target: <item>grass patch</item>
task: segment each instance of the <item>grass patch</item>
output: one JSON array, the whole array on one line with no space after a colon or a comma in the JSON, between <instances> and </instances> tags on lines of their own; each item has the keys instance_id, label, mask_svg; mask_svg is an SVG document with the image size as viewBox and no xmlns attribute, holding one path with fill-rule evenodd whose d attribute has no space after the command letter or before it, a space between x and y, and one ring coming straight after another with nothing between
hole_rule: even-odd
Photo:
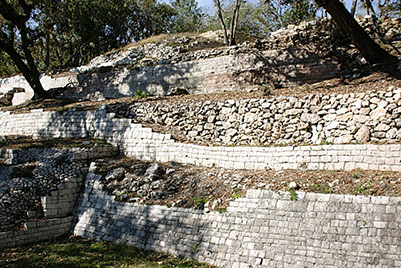
<instances>
[{"instance_id":1,"label":"grass patch","mask_svg":"<svg viewBox=\"0 0 401 268\"><path fill-rule=\"evenodd\" d=\"M290 200L294 201L298 200L298 195L295 190L296 189L291 188L290 190L289 188Z\"/></svg>"},{"instance_id":2,"label":"grass patch","mask_svg":"<svg viewBox=\"0 0 401 268\"><path fill-rule=\"evenodd\" d=\"M0 267L14 268L19 267L23 268L48 267L66 268L77 267L134 267L149 268L158 267L162 268L173 267L181 267L179 268L192 267L208 268L215 267L210 265L197 263L197 262L176 257L162 253L144 250L132 246L118 245L107 242L98 242L77 237L70 237L54 242L50 242L14 248L0 250Z\"/></svg>"},{"instance_id":3,"label":"grass patch","mask_svg":"<svg viewBox=\"0 0 401 268\"><path fill-rule=\"evenodd\" d=\"M42 148L91 148L96 144L104 145L107 143L103 140L88 138L82 138L78 139L68 138L43 139L33 139L29 137L23 136L9 136L5 139L0 141L0 148L17 149Z\"/></svg>"},{"instance_id":4,"label":"grass patch","mask_svg":"<svg viewBox=\"0 0 401 268\"><path fill-rule=\"evenodd\" d=\"M326 183L314 183L310 185L310 189L308 189L312 192L327 194L330 194L334 192L332 188Z\"/></svg>"},{"instance_id":5,"label":"grass patch","mask_svg":"<svg viewBox=\"0 0 401 268\"><path fill-rule=\"evenodd\" d=\"M198 197L193 197L193 202L196 206L197 208L202 209L203 209L208 200L208 198L203 196L196 196Z\"/></svg>"}]
</instances>

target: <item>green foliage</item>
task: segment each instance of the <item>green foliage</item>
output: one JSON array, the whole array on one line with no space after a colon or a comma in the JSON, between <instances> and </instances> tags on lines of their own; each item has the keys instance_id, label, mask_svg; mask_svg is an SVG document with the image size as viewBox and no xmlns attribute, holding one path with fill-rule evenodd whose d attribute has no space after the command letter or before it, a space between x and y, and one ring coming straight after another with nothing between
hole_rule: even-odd
<instances>
[{"instance_id":1,"label":"green foliage","mask_svg":"<svg viewBox=\"0 0 401 268\"><path fill-rule=\"evenodd\" d=\"M194 261L176 257L167 254L145 250L136 247L110 243L101 241L97 242L76 237L71 237L68 239L63 239L56 242L50 242L14 248L4 249L0 250L0 267L7 267L11 268L24 267L30 267L34 268L45 267L59 267L63 268L72 267L139 267L147 268L160 267L168 268L169 267L179 267L183 268L190 267L212 267L211 265L198 263Z\"/></svg>"},{"instance_id":2,"label":"green foliage","mask_svg":"<svg viewBox=\"0 0 401 268\"><path fill-rule=\"evenodd\" d=\"M197 0L171 0L171 5L175 12L174 20L174 24L172 30L174 32L202 32L205 28L204 14L201 8L199 8Z\"/></svg>"},{"instance_id":3,"label":"green foliage","mask_svg":"<svg viewBox=\"0 0 401 268\"><path fill-rule=\"evenodd\" d=\"M227 212L227 208L223 207L220 207L216 208L216 211L220 213L224 213Z\"/></svg>"},{"instance_id":4,"label":"green foliage","mask_svg":"<svg viewBox=\"0 0 401 268\"><path fill-rule=\"evenodd\" d=\"M363 194L368 195L370 194L372 190L372 186L370 181L369 181L365 183L361 183L355 186L354 187L354 194Z\"/></svg>"},{"instance_id":5,"label":"green foliage","mask_svg":"<svg viewBox=\"0 0 401 268\"><path fill-rule=\"evenodd\" d=\"M311 184L310 186L310 190L313 192L320 193L329 194L333 193L333 190L328 184L324 183L317 183L315 184Z\"/></svg>"},{"instance_id":6,"label":"green foliage","mask_svg":"<svg viewBox=\"0 0 401 268\"><path fill-rule=\"evenodd\" d=\"M200 244L198 243L197 243L192 247L194 248L192 248L194 253L198 253L199 252L199 248Z\"/></svg>"},{"instance_id":7,"label":"green foliage","mask_svg":"<svg viewBox=\"0 0 401 268\"><path fill-rule=\"evenodd\" d=\"M0 51L0 78L3 77L7 77L15 75L19 73L18 69L11 59L10 59L9 55L4 52L5 51Z\"/></svg>"},{"instance_id":8,"label":"green foliage","mask_svg":"<svg viewBox=\"0 0 401 268\"><path fill-rule=\"evenodd\" d=\"M358 179L363 175L364 171L362 170L353 170L352 172L351 170L351 175L353 179Z\"/></svg>"},{"instance_id":9,"label":"green foliage","mask_svg":"<svg viewBox=\"0 0 401 268\"><path fill-rule=\"evenodd\" d=\"M285 25L292 24L298 24L303 21L306 20L310 20L314 18L316 14L316 8L312 2L308 0L284 0L283 3L287 8L287 9L284 14L284 18L283 21L285 21Z\"/></svg>"},{"instance_id":10,"label":"green foliage","mask_svg":"<svg viewBox=\"0 0 401 268\"><path fill-rule=\"evenodd\" d=\"M296 189L290 188L289 191L290 196L290 200L294 201L298 200L298 195L295 190Z\"/></svg>"},{"instance_id":11,"label":"green foliage","mask_svg":"<svg viewBox=\"0 0 401 268\"><path fill-rule=\"evenodd\" d=\"M207 197L201 196L196 196L198 197L194 197L193 200L194 204L198 207L203 209L205 204L207 203L208 199Z\"/></svg>"},{"instance_id":12,"label":"green foliage","mask_svg":"<svg viewBox=\"0 0 401 268\"><path fill-rule=\"evenodd\" d=\"M137 90L135 92L135 97L141 99L141 98L145 98L152 95L151 94L151 93L145 91Z\"/></svg>"},{"instance_id":13,"label":"green foliage","mask_svg":"<svg viewBox=\"0 0 401 268\"><path fill-rule=\"evenodd\" d=\"M234 200L239 198L243 196L244 193L243 193L241 189L236 188L235 190L234 188L233 200L234 198Z\"/></svg>"},{"instance_id":14,"label":"green foliage","mask_svg":"<svg viewBox=\"0 0 401 268\"><path fill-rule=\"evenodd\" d=\"M160 33L169 32L172 27L174 11L169 5L153 0L136 1L130 0L113 1L109 0L55 0L53 1L35 1L32 15L28 23L28 38L32 45L28 46L35 58L35 63L40 70L73 67L88 63L92 59L97 56L113 49L119 48L130 43L134 40L140 40ZM21 37L14 24L8 22L0 16L0 27L8 42L13 44L17 51L22 52ZM17 70L9 57L0 53L0 75L7 76L15 74ZM15 5L17 11L21 9L19 5Z\"/></svg>"}]
</instances>

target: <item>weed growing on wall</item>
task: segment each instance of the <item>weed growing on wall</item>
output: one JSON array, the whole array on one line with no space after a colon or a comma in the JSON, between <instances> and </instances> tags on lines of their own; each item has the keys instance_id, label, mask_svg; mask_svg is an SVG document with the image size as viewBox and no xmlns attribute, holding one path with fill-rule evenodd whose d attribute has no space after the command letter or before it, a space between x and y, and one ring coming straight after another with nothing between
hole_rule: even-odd
<instances>
[{"instance_id":1,"label":"weed growing on wall","mask_svg":"<svg viewBox=\"0 0 401 268\"><path fill-rule=\"evenodd\" d=\"M290 200L294 201L298 200L298 195L295 190L296 189L291 188L290 190L289 188Z\"/></svg>"},{"instance_id":2,"label":"weed growing on wall","mask_svg":"<svg viewBox=\"0 0 401 268\"><path fill-rule=\"evenodd\" d=\"M142 91L138 89L138 90L135 91L135 97L139 99L146 98L149 96L152 96L152 94L148 92L144 91Z\"/></svg>"},{"instance_id":3,"label":"weed growing on wall","mask_svg":"<svg viewBox=\"0 0 401 268\"><path fill-rule=\"evenodd\" d=\"M208 200L208 198L207 197L197 196L199 197L194 197L193 200L194 203L198 208L203 209Z\"/></svg>"}]
</instances>

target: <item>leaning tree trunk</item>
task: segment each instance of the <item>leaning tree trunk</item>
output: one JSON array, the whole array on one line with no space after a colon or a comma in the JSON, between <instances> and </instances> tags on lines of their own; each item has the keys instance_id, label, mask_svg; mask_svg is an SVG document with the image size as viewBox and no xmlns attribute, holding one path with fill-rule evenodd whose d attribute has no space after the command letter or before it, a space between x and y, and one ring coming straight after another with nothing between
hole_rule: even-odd
<instances>
[{"instance_id":1,"label":"leaning tree trunk","mask_svg":"<svg viewBox=\"0 0 401 268\"><path fill-rule=\"evenodd\" d=\"M376 64L395 65L398 61L398 59L390 54L377 44L358 23L345 7L339 0L315 0L317 4L325 9L332 17L335 22L342 32L346 33L353 43L357 48L365 59L372 64Z\"/></svg>"},{"instance_id":2,"label":"leaning tree trunk","mask_svg":"<svg viewBox=\"0 0 401 268\"><path fill-rule=\"evenodd\" d=\"M42 99L49 98L49 94L45 91L40 81L40 76L39 72L36 68L36 65L33 70L27 65L25 63L22 58L12 46L5 42L0 38L0 44L4 50L10 57L14 62L33 90L34 92L34 98L37 99Z\"/></svg>"},{"instance_id":3,"label":"leaning tree trunk","mask_svg":"<svg viewBox=\"0 0 401 268\"><path fill-rule=\"evenodd\" d=\"M225 24L223 16L222 11L220 0L214 0L215 5L217 9L217 11L218 17L223 29L224 41L225 45L228 45L229 41L228 40L227 28Z\"/></svg>"},{"instance_id":4,"label":"leaning tree trunk","mask_svg":"<svg viewBox=\"0 0 401 268\"><path fill-rule=\"evenodd\" d=\"M18 3L24 12L23 14L17 13L17 8L5 0L0 0L0 13L3 18L11 23L10 25L15 25L19 31L19 35L21 39L22 50L24 55L24 58L13 45L13 33L9 36L0 29L0 47L9 55L34 91L34 98L49 98L49 94L44 89L40 81L40 74L38 70L29 48L31 42L28 37L28 30L25 23L29 20L33 6L28 4L24 0L19 0Z\"/></svg>"}]
</instances>

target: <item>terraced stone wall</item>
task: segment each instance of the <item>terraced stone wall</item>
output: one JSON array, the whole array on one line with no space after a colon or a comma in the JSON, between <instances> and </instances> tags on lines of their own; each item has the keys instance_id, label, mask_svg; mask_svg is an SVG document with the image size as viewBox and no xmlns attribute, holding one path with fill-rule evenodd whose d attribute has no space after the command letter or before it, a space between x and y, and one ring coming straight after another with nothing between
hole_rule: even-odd
<instances>
[{"instance_id":1,"label":"terraced stone wall","mask_svg":"<svg viewBox=\"0 0 401 268\"><path fill-rule=\"evenodd\" d=\"M361 267L397 267L401 265L401 240L399 233L401 226L401 197L380 197L322 194L297 192L297 200L291 200L288 193L263 190L249 190L246 196L232 201L225 213L212 212L208 213L198 210L160 206L143 205L119 202L102 190L100 176L95 174L95 166L91 165L92 173L87 177L85 193L82 198L82 203L76 211L76 218L72 230L73 235L133 245L148 249L168 252L224 267Z\"/></svg>"},{"instance_id":2,"label":"terraced stone wall","mask_svg":"<svg viewBox=\"0 0 401 268\"><path fill-rule=\"evenodd\" d=\"M72 233L87 237L137 245L149 249L165 251L226 267L307 266L332 267L375 267L379 266L396 267L401 264L400 240L398 232L401 226L401 199L393 197L368 197L337 195L326 195L298 192L297 200L291 200L288 193L277 193L259 190L249 190L246 197L237 199L230 204L225 214L159 206L148 206L118 202L102 190L92 165L85 184L86 189L81 198L81 204L76 211ZM145 160L172 161L209 166L213 165L230 168L253 169L273 168L344 169L368 169L401 171L401 144L373 145L368 144L350 145L298 146L276 147L216 147L178 143L171 139L170 135L155 133L149 128L145 128L129 119L114 118L114 114L107 114L105 108L90 112L82 111L51 112L35 111L25 114L0 113L0 135L29 135L35 137L50 137L54 136L73 137L91 136L104 139L118 146L122 152L129 156ZM27 233L1 233L8 246L11 241L28 241ZM42 231L57 235L55 227L44 228L43 223L26 223L40 236Z\"/></svg>"},{"instance_id":3,"label":"terraced stone wall","mask_svg":"<svg viewBox=\"0 0 401 268\"><path fill-rule=\"evenodd\" d=\"M60 218L55 218L43 221L29 221L24 224L24 228L21 230L10 231L4 232L0 232L0 249L3 248L14 247L27 244L40 242L41 241L54 239L68 233L70 229L73 220L73 216L66 217Z\"/></svg>"},{"instance_id":4,"label":"terraced stone wall","mask_svg":"<svg viewBox=\"0 0 401 268\"><path fill-rule=\"evenodd\" d=\"M307 49L259 51L247 53L236 52L236 48L232 48L230 55L221 56L171 64L164 64L146 67L136 70L124 69L110 72L83 74L76 76L83 91L78 93L79 98L92 98L97 96L108 98L126 96L133 96L136 90L146 91L159 95L167 94L172 89L178 88L187 90L191 94L204 94L241 89L250 86L259 86L254 82L258 81L259 85L273 81L276 85L285 86L314 82L335 77L339 72L339 63L334 59L325 57L320 51ZM263 74L259 78L255 73Z\"/></svg>"},{"instance_id":5,"label":"terraced stone wall","mask_svg":"<svg viewBox=\"0 0 401 268\"><path fill-rule=\"evenodd\" d=\"M161 134L153 132L151 128L145 128L138 124L131 123L131 119L122 119L114 118L114 114L106 114L104 108L93 112L79 111L70 111L65 113L55 112L45 112L35 111L31 113L14 115L7 113L0 114L0 135L26 135L36 137L84 137L91 136L103 139L120 148L121 152L131 157L143 160L153 160L163 162L175 161L181 163L188 163L206 166L216 166L234 169L263 169L267 168L278 169L366 169L401 171L401 144L374 145L370 144L358 144L307 146L265 147L242 147L204 146L175 142L169 134Z\"/></svg>"}]
</instances>

